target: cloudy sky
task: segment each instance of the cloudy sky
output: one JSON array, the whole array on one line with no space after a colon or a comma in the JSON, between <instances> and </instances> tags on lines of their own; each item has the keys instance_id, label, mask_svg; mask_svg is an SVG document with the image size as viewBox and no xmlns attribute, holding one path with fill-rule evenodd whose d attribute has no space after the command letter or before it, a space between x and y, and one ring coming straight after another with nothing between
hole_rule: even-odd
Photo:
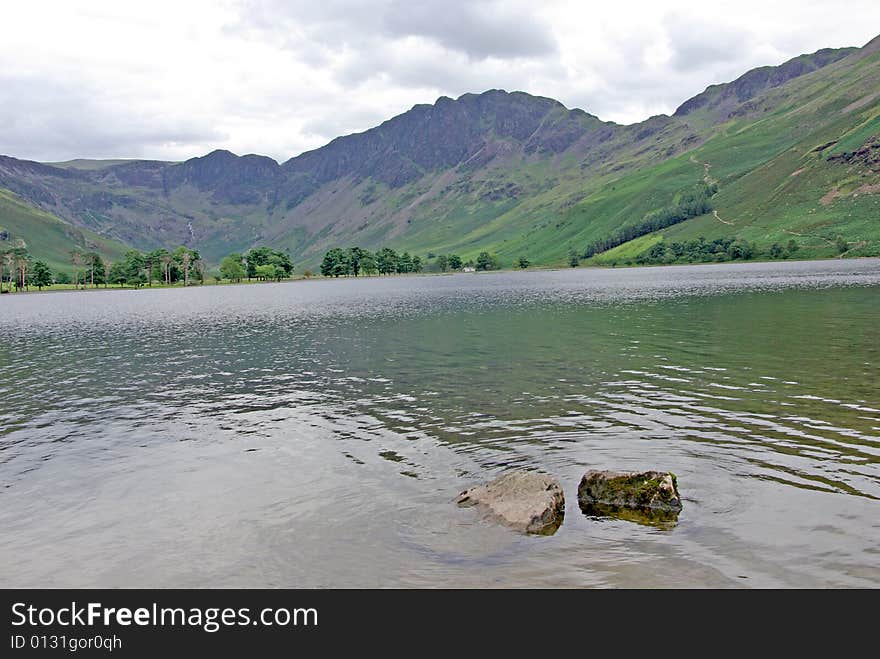
<instances>
[{"instance_id":1,"label":"cloudy sky","mask_svg":"<svg viewBox=\"0 0 880 659\"><path fill-rule=\"evenodd\" d=\"M875 0L721 0L650 2L627 0L599 3L571 0L381 0L358 2L339 0L150 0L32 0L3 3L0 25L0 153L49 162L77 157L185 159L219 148L269 155L281 161L344 134L364 130L417 104L493 88L524 91L558 99L569 107L580 107L607 120L629 123L672 110L711 83L727 81L756 66L779 63L798 54L832 46L862 45L880 32L880 3Z\"/></svg>"}]
</instances>

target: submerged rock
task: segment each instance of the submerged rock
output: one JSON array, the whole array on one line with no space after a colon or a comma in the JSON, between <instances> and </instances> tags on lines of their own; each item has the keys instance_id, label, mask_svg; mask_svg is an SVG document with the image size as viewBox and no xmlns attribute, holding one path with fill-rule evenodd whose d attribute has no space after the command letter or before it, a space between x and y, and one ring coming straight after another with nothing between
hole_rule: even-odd
<instances>
[{"instance_id":1,"label":"submerged rock","mask_svg":"<svg viewBox=\"0 0 880 659\"><path fill-rule=\"evenodd\" d=\"M562 523L565 507L563 490L555 478L540 472L519 470L506 472L497 478L485 484L473 487L461 493L456 500L459 505L467 506L478 505L486 509L503 522L520 531L533 534L552 535Z\"/></svg>"},{"instance_id":2,"label":"submerged rock","mask_svg":"<svg viewBox=\"0 0 880 659\"><path fill-rule=\"evenodd\" d=\"M675 475L669 472L648 471L644 472L588 471L582 478L578 488L578 499L581 510L587 515L612 516L639 523L665 527L674 526L682 506Z\"/></svg>"}]
</instances>

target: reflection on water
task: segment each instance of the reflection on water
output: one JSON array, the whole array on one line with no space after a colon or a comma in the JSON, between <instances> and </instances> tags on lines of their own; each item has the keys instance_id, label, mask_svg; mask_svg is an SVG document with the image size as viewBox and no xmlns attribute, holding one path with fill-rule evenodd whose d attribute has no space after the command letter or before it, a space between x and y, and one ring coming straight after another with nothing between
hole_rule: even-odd
<instances>
[{"instance_id":1,"label":"reflection on water","mask_svg":"<svg viewBox=\"0 0 880 659\"><path fill-rule=\"evenodd\" d=\"M301 282L254 286L2 296L0 306L0 586L880 586L880 261L864 260ZM452 503L456 493L509 467L535 466L560 478L569 507L563 526L551 537L522 537ZM582 515L575 494L580 475L588 469L673 470L685 504L676 526Z\"/></svg>"},{"instance_id":2,"label":"reflection on water","mask_svg":"<svg viewBox=\"0 0 880 659\"><path fill-rule=\"evenodd\" d=\"M579 506L583 515L599 520L606 518L625 520L644 525L669 530L673 529L677 522L679 513L678 511L644 508L635 508L579 501Z\"/></svg>"}]
</instances>

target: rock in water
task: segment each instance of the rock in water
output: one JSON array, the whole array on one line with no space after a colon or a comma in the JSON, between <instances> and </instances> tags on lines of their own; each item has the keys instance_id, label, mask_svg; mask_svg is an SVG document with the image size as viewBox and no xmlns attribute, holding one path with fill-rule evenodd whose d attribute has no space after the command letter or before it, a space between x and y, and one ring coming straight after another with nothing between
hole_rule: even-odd
<instances>
[{"instance_id":1,"label":"rock in water","mask_svg":"<svg viewBox=\"0 0 880 659\"><path fill-rule=\"evenodd\" d=\"M591 515L610 515L645 524L665 526L674 525L682 505L677 488L677 481L675 475L669 472L648 471L640 472L596 471L585 472L578 487L578 499L582 512Z\"/></svg>"},{"instance_id":2,"label":"rock in water","mask_svg":"<svg viewBox=\"0 0 880 659\"><path fill-rule=\"evenodd\" d=\"M556 479L546 474L533 471L510 471L487 483L473 487L461 493L457 499L457 504L467 506L478 505L486 508L495 516L515 529L528 533L546 535L552 535L561 525L564 514L565 506L563 490Z\"/></svg>"}]
</instances>

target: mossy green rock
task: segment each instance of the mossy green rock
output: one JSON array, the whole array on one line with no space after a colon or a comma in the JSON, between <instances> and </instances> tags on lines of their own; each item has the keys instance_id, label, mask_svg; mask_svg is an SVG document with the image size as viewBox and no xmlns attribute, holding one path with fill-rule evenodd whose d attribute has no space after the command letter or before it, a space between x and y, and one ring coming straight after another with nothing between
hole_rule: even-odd
<instances>
[{"instance_id":1,"label":"mossy green rock","mask_svg":"<svg viewBox=\"0 0 880 659\"><path fill-rule=\"evenodd\" d=\"M652 512L677 514L682 508L675 475L669 472L648 471L640 472L599 471L591 470L584 474L578 488L578 500L582 508L587 507L624 508Z\"/></svg>"}]
</instances>

